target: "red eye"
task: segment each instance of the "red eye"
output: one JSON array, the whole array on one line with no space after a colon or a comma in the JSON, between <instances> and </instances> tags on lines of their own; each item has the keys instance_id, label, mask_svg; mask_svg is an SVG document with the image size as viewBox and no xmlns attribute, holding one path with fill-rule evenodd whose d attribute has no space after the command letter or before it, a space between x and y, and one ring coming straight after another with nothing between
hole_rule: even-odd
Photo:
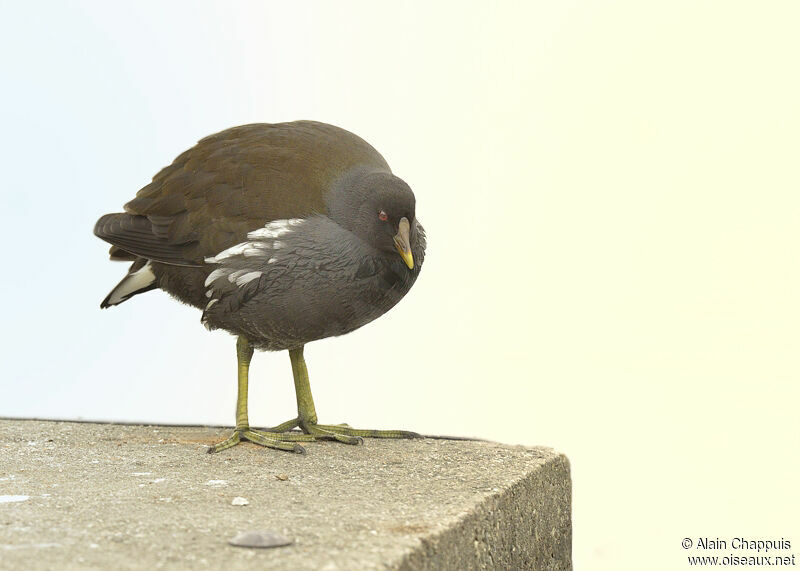
<instances>
[{"instance_id":1,"label":"red eye","mask_svg":"<svg viewBox=\"0 0 800 571\"><path fill-rule=\"evenodd\" d=\"M386 212L381 210L378 216L381 221L385 221L388 220L388 216Z\"/></svg>"}]
</instances>

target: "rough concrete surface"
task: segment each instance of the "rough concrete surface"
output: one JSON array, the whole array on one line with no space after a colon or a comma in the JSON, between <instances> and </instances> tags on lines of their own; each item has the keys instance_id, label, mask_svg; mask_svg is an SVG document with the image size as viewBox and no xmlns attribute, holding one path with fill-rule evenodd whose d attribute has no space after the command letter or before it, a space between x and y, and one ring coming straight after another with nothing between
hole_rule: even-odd
<instances>
[{"instance_id":1,"label":"rough concrete surface","mask_svg":"<svg viewBox=\"0 0 800 571\"><path fill-rule=\"evenodd\" d=\"M307 444L307 456L264 449L248 443L214 455L204 454L206 446L224 438L231 429L196 427L168 427L40 421L0 420L0 569L150 569L154 568L297 569L571 569L570 477L568 459L549 448L530 448L486 442L425 439L404 441L368 439L362 447L327 442ZM231 546L227 541L242 531L270 530L293 540L294 544L266 550Z\"/></svg>"}]
</instances>

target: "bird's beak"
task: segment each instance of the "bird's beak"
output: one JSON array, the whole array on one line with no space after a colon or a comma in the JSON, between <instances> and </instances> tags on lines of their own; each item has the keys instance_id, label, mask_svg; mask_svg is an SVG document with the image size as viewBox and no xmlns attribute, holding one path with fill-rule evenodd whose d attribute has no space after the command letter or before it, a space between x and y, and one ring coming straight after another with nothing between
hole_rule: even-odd
<instances>
[{"instance_id":1,"label":"bird's beak","mask_svg":"<svg viewBox=\"0 0 800 571\"><path fill-rule=\"evenodd\" d=\"M401 257L410 270L414 268L414 263L410 245L410 225L407 218L403 217L399 223L398 232L394 237L394 243L397 250Z\"/></svg>"}]
</instances>

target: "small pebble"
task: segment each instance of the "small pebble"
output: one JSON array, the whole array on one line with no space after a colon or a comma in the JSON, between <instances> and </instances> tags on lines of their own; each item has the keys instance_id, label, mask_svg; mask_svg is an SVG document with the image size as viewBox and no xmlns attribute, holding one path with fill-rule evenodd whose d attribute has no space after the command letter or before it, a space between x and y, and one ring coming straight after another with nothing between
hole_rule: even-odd
<instances>
[{"instance_id":1,"label":"small pebble","mask_svg":"<svg viewBox=\"0 0 800 571\"><path fill-rule=\"evenodd\" d=\"M249 501L246 498L237 496L232 499L231 505L236 506L244 506L249 505Z\"/></svg>"},{"instance_id":2,"label":"small pebble","mask_svg":"<svg viewBox=\"0 0 800 571\"><path fill-rule=\"evenodd\" d=\"M19 502L26 501L31 497L27 495L0 495L0 503L14 503Z\"/></svg>"},{"instance_id":3,"label":"small pebble","mask_svg":"<svg viewBox=\"0 0 800 571\"><path fill-rule=\"evenodd\" d=\"M250 531L242 532L229 540L229 544L235 546L258 548L267 548L284 546L292 544L293 540L289 539L284 536L272 531Z\"/></svg>"},{"instance_id":4,"label":"small pebble","mask_svg":"<svg viewBox=\"0 0 800 571\"><path fill-rule=\"evenodd\" d=\"M286 474L279 474L275 476L276 478L277 479L281 481L287 481L289 478L290 477Z\"/></svg>"}]
</instances>

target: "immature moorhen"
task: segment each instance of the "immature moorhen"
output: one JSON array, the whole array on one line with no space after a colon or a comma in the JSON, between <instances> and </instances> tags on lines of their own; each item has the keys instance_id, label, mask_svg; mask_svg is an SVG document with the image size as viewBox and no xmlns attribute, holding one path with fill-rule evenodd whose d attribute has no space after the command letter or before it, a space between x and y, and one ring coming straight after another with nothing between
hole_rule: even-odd
<instances>
[{"instance_id":1,"label":"immature moorhen","mask_svg":"<svg viewBox=\"0 0 800 571\"><path fill-rule=\"evenodd\" d=\"M241 125L205 138L158 173L124 208L125 212L103 215L96 224L94 234L112 244L110 259L133 261L128 273L103 301L101 307L117 305L137 294L159 288L186 303L203 310L202 322L211 329L221 328L237 336L238 388L236 429L229 438L208 450L218 452L245 440L273 448L304 453L298 442L329 438L355 445L364 437L407 438L418 436L413 432L361 430L344 425L318 425L303 353L306 342L348 333L386 313L411 289L424 261L425 233L415 216L415 196L407 184L393 174L383 157L370 145L352 133L324 123L299 121L290 123ZM269 430L250 429L247 412L248 369L254 349L290 351L299 416Z\"/></svg>"}]
</instances>

